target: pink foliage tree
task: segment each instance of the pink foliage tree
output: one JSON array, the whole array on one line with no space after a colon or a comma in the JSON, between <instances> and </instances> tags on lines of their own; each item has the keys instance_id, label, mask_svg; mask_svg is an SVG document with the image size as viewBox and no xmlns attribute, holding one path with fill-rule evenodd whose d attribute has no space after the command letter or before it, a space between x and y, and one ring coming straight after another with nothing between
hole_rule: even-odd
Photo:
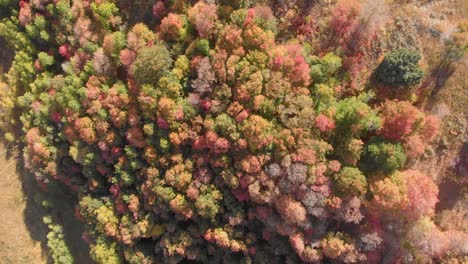
<instances>
[{"instance_id":1,"label":"pink foliage tree","mask_svg":"<svg viewBox=\"0 0 468 264\"><path fill-rule=\"evenodd\" d=\"M436 184L428 177L420 172L413 170L407 170L402 172L403 176L403 180L406 184L407 190L408 203L405 209L407 215L412 218L419 218L426 215L430 216L434 214L435 205L438 201L438 188Z\"/></svg>"},{"instance_id":2,"label":"pink foliage tree","mask_svg":"<svg viewBox=\"0 0 468 264\"><path fill-rule=\"evenodd\" d=\"M161 21L160 30L161 35L163 39L170 41L176 41L181 34L181 33L184 23L183 19L180 15L171 13Z\"/></svg>"},{"instance_id":3,"label":"pink foliage tree","mask_svg":"<svg viewBox=\"0 0 468 264\"><path fill-rule=\"evenodd\" d=\"M201 38L209 38L214 32L216 20L218 19L217 10L217 6L214 4L207 4L203 1L199 1L199 2L195 4L192 8L188 10L188 18L190 22L196 29Z\"/></svg>"},{"instance_id":4,"label":"pink foliage tree","mask_svg":"<svg viewBox=\"0 0 468 264\"><path fill-rule=\"evenodd\" d=\"M335 127L335 123L333 120L326 116L322 114L321 114L317 116L315 120L315 124L320 131L323 132L327 132L333 130Z\"/></svg>"}]
</instances>

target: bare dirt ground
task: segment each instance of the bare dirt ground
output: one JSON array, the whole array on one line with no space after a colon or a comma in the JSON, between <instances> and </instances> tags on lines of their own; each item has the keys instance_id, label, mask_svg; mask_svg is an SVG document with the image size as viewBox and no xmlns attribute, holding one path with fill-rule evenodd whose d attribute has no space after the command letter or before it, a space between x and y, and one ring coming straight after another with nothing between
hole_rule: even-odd
<instances>
[{"instance_id":1,"label":"bare dirt ground","mask_svg":"<svg viewBox=\"0 0 468 264\"><path fill-rule=\"evenodd\" d=\"M0 263L25 263L38 264L47 262L47 256L42 245L46 238L46 228L38 218L38 222L28 221L24 218L27 214L26 210L33 211L41 209L39 208L31 208L26 197L21 175L17 173L16 160L12 158L7 160L5 148L0 148L0 188L1 192L0 207ZM31 234L30 227L35 229L35 235Z\"/></svg>"},{"instance_id":2,"label":"bare dirt ground","mask_svg":"<svg viewBox=\"0 0 468 264\"><path fill-rule=\"evenodd\" d=\"M4 147L0 147L0 254L0 264L26 264L53 263L47 245L47 238L48 228L43 222L43 216L48 215L52 216L54 223L62 225L64 229L65 241L75 259L75 263L82 264L92 263L89 257L89 246L80 238L84 228L81 223L74 218L74 206L75 200L67 189L56 188L45 194L40 190L33 176L26 172L18 155L18 150L8 153ZM46 199L52 208L46 208L40 204Z\"/></svg>"}]
</instances>

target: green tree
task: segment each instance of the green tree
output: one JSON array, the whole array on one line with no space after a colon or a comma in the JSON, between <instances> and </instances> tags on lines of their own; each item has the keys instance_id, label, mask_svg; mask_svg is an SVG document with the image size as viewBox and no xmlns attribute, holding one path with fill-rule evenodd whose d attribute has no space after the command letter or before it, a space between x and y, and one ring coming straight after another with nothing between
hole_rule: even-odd
<instances>
[{"instance_id":1,"label":"green tree","mask_svg":"<svg viewBox=\"0 0 468 264\"><path fill-rule=\"evenodd\" d=\"M335 176L335 180L337 191L343 195L361 195L365 193L367 188L367 184L366 179L362 172L358 169L353 167L345 167Z\"/></svg>"},{"instance_id":2,"label":"green tree","mask_svg":"<svg viewBox=\"0 0 468 264\"><path fill-rule=\"evenodd\" d=\"M110 24L111 19L114 15L118 14L119 10L114 3L108 2L103 2L98 4L96 3L92 3L91 6L93 13L98 19L102 26L107 29L109 28L111 23Z\"/></svg>"},{"instance_id":3,"label":"green tree","mask_svg":"<svg viewBox=\"0 0 468 264\"><path fill-rule=\"evenodd\" d=\"M394 51L387 55L385 57L381 64L377 67L375 74L376 79L380 82L384 84L397 87L400 86L410 86L418 83L422 78L424 73L422 69L419 67L418 63L421 58L420 54L417 51L409 49L400 49L395 51Z\"/></svg>"},{"instance_id":4,"label":"green tree","mask_svg":"<svg viewBox=\"0 0 468 264\"><path fill-rule=\"evenodd\" d=\"M15 7L19 6L18 0L0 0L0 19L2 19L11 15L11 13L14 9Z\"/></svg>"},{"instance_id":5,"label":"green tree","mask_svg":"<svg viewBox=\"0 0 468 264\"><path fill-rule=\"evenodd\" d=\"M224 113L221 114L215 118L215 130L222 135L222 136L232 138L230 139L236 140L238 139L240 135L238 132L236 124L234 119L233 119L228 115Z\"/></svg>"},{"instance_id":6,"label":"green tree","mask_svg":"<svg viewBox=\"0 0 468 264\"><path fill-rule=\"evenodd\" d=\"M38 59L42 67L50 66L54 64L54 57L51 56L44 52L40 52L39 54L38 52Z\"/></svg>"},{"instance_id":7,"label":"green tree","mask_svg":"<svg viewBox=\"0 0 468 264\"><path fill-rule=\"evenodd\" d=\"M387 175L390 174L396 170L402 168L406 161L406 154L403 147L401 143L395 144L377 139L378 140L371 140L365 147L359 164L359 168L363 171L367 173L382 173Z\"/></svg>"},{"instance_id":8,"label":"green tree","mask_svg":"<svg viewBox=\"0 0 468 264\"><path fill-rule=\"evenodd\" d=\"M381 125L381 121L377 114L377 112L368 105L366 95L363 95L359 97L351 97L341 100L336 103L336 112L335 117L336 123L337 139L353 137L359 136L369 131L375 131L379 129Z\"/></svg>"},{"instance_id":9,"label":"green tree","mask_svg":"<svg viewBox=\"0 0 468 264\"><path fill-rule=\"evenodd\" d=\"M142 48L139 52L135 61L132 66L131 71L136 80L139 84L143 84L147 83L152 84L156 84L162 76L166 74L171 67L172 63L172 59L168 51L165 46L161 45L154 45L154 46Z\"/></svg>"},{"instance_id":10,"label":"green tree","mask_svg":"<svg viewBox=\"0 0 468 264\"><path fill-rule=\"evenodd\" d=\"M91 258L99 264L118 264L122 263L121 258L119 254L118 244L107 239L103 236L99 236L96 240L96 244L92 245L91 246L90 254Z\"/></svg>"},{"instance_id":11,"label":"green tree","mask_svg":"<svg viewBox=\"0 0 468 264\"><path fill-rule=\"evenodd\" d=\"M55 264L71 264L75 262L69 248L66 244L64 238L64 234L62 226L53 223L51 216L47 216L43 218L44 224L47 224L50 231L47 235L47 244L51 251L52 257Z\"/></svg>"},{"instance_id":12,"label":"green tree","mask_svg":"<svg viewBox=\"0 0 468 264\"><path fill-rule=\"evenodd\" d=\"M338 72L342 65L342 59L334 54L332 53L328 53L320 59L318 56L313 56L311 59L311 69L310 74L315 83L327 83L332 80L332 79Z\"/></svg>"},{"instance_id":13,"label":"green tree","mask_svg":"<svg viewBox=\"0 0 468 264\"><path fill-rule=\"evenodd\" d=\"M213 193L215 194L210 193L202 195L200 195L197 199L195 203L195 207L197 208L198 212L199 215L205 218L213 219L219 213L220 209L217 197L218 192Z\"/></svg>"}]
</instances>

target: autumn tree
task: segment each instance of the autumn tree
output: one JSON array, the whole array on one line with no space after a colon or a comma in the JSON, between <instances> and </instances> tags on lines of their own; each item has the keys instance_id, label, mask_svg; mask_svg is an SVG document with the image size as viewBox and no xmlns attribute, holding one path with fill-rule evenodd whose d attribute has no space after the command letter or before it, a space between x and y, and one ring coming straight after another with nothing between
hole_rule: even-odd
<instances>
[{"instance_id":1,"label":"autumn tree","mask_svg":"<svg viewBox=\"0 0 468 264\"><path fill-rule=\"evenodd\" d=\"M383 249L391 243L388 260L399 259L401 254L411 262L411 258L425 262L442 261L443 255L462 256L464 236L443 221L440 229L426 217L434 216L438 190L434 182L425 174L405 168L406 158L418 158L437 135L439 120L405 101L390 101L375 97L365 84L374 61L369 59L379 50L379 31L370 36L367 25L373 5L357 1L331 1L327 12L310 16L311 1L234 1L138 0L132 1L0 0L0 41L13 62L0 65L5 71L0 78L0 132L10 148L19 146L26 168L42 190L54 193L56 188L78 201L75 216L84 226L83 240L90 245L90 257L97 263L308 263L377 263L382 260ZM418 55L408 50L389 53L375 73L375 79L388 86L412 86L422 78ZM64 231L54 224L48 237L54 262L72 263L70 253L63 242ZM458 38L456 46L449 60L459 60L463 46ZM445 233L454 237L447 243Z\"/></svg>"},{"instance_id":2,"label":"autumn tree","mask_svg":"<svg viewBox=\"0 0 468 264\"><path fill-rule=\"evenodd\" d=\"M407 205L408 201L407 192L407 187L399 172L397 172L387 177L372 184L370 188L373 195L373 201L371 202L375 204L376 210L380 210L384 213L397 213L403 208Z\"/></svg>"},{"instance_id":3,"label":"autumn tree","mask_svg":"<svg viewBox=\"0 0 468 264\"><path fill-rule=\"evenodd\" d=\"M417 219L423 216L430 216L434 214L435 205L439 201L437 196L439 191L437 186L432 179L420 172L415 170L407 170L402 172L402 178L406 185L407 190L408 204L405 210L406 213L409 217Z\"/></svg>"},{"instance_id":4,"label":"autumn tree","mask_svg":"<svg viewBox=\"0 0 468 264\"><path fill-rule=\"evenodd\" d=\"M161 21L160 29L161 31L161 36L166 40L171 41L175 41L182 37L185 34L184 29L184 18L180 15L171 13Z\"/></svg>"},{"instance_id":5,"label":"autumn tree","mask_svg":"<svg viewBox=\"0 0 468 264\"><path fill-rule=\"evenodd\" d=\"M381 131L380 132L385 139L395 140L402 141L406 136L411 134L415 130L418 123L422 116L421 112L409 102L405 101L386 101L383 105L381 110L383 122Z\"/></svg>"},{"instance_id":6,"label":"autumn tree","mask_svg":"<svg viewBox=\"0 0 468 264\"><path fill-rule=\"evenodd\" d=\"M205 38L209 38L214 32L216 20L218 19L217 10L217 6L214 4L208 4L203 1L199 1L201 2L196 3L192 8L188 10L188 19L195 28L200 36L200 37Z\"/></svg>"},{"instance_id":7,"label":"autumn tree","mask_svg":"<svg viewBox=\"0 0 468 264\"><path fill-rule=\"evenodd\" d=\"M156 84L159 80L168 70L172 64L172 60L168 51L163 45L156 45L150 47L142 48L138 53L135 61L132 66L131 71L138 83L143 84L147 83L152 84Z\"/></svg>"},{"instance_id":8,"label":"autumn tree","mask_svg":"<svg viewBox=\"0 0 468 264\"><path fill-rule=\"evenodd\" d=\"M366 193L367 187L367 183L365 177L359 169L351 167L344 167L335 177L336 185L338 192L344 195L362 195Z\"/></svg>"}]
</instances>

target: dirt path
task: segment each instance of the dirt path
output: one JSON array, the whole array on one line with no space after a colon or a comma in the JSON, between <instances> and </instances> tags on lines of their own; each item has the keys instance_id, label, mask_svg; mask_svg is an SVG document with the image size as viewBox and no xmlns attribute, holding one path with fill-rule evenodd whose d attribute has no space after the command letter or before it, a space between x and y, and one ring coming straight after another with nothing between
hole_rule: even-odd
<instances>
[{"instance_id":1,"label":"dirt path","mask_svg":"<svg viewBox=\"0 0 468 264\"><path fill-rule=\"evenodd\" d=\"M24 195L23 185L21 181L21 177L16 171L16 163L14 158L6 159L5 149L0 147L0 235L0 263L18 264L27 263L33 264L46 263L47 257L41 244L44 240L46 231L42 226L42 222L35 223L27 222L25 218L27 207L27 199ZM31 223L35 229L37 237L33 238L27 223ZM35 208L28 208L29 211Z\"/></svg>"}]
</instances>

